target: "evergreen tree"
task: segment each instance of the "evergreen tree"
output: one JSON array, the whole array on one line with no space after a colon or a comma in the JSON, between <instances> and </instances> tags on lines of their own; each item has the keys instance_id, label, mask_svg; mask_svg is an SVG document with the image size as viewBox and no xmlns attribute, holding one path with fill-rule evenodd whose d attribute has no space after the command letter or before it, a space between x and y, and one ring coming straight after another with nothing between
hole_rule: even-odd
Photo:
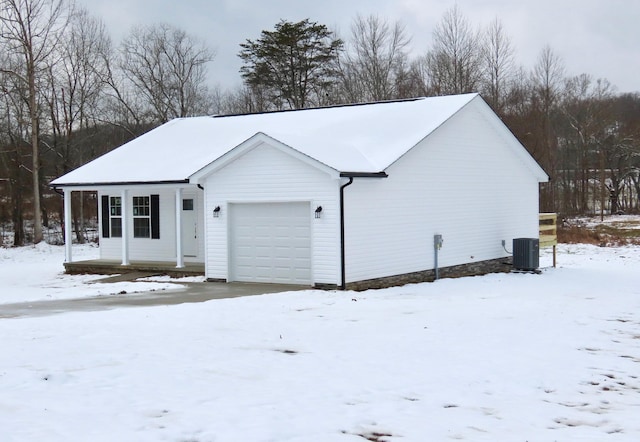
<instances>
[{"instance_id":1,"label":"evergreen tree","mask_svg":"<svg viewBox=\"0 0 640 442\"><path fill-rule=\"evenodd\" d=\"M333 38L333 34L326 26L305 20L295 23L282 20L275 26L275 31L262 31L260 38L255 41L248 40L240 45L242 49L238 55L244 62L240 72L247 86L268 96L271 103L276 109L299 109L322 104L336 77L335 63L343 45L341 39Z\"/></svg>"}]
</instances>

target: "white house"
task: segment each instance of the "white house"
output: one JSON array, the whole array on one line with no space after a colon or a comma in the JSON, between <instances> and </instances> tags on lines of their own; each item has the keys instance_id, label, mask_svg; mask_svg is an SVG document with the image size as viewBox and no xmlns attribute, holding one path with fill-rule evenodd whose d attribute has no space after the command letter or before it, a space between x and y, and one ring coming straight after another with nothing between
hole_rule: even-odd
<instances>
[{"instance_id":1,"label":"white house","mask_svg":"<svg viewBox=\"0 0 640 442\"><path fill-rule=\"evenodd\" d=\"M126 267L138 261L170 262L177 267L203 262L206 277L211 280L285 283L324 287L374 287L433 278L434 269L491 269L483 264L502 262L509 256L502 244L516 237L538 237L538 185L549 178L478 94L459 95L258 114L175 119L53 181L51 185L64 190L66 219L70 219L71 191L97 190L99 199L100 257ZM441 248L433 247L436 234L443 239ZM71 246L67 244L66 262L72 263ZM71 238L71 223L66 223L66 238Z\"/></svg>"}]
</instances>

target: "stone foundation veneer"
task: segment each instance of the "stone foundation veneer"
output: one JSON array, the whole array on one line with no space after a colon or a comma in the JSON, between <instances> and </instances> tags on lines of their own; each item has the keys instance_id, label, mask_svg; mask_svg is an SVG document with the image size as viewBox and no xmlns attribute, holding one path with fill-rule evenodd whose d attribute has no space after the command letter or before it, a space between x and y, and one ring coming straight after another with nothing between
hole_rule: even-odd
<instances>
[{"instance_id":1,"label":"stone foundation veneer","mask_svg":"<svg viewBox=\"0 0 640 442\"><path fill-rule=\"evenodd\" d=\"M512 257L505 257L496 259L440 268L439 273L439 278L453 278L483 275L491 273L509 273L512 269ZM435 271L432 269L416 272L347 283L345 289L350 290L361 291L369 289L378 289L414 283L427 282L431 282L435 280ZM335 285L316 284L314 287L320 289L337 289Z\"/></svg>"}]
</instances>

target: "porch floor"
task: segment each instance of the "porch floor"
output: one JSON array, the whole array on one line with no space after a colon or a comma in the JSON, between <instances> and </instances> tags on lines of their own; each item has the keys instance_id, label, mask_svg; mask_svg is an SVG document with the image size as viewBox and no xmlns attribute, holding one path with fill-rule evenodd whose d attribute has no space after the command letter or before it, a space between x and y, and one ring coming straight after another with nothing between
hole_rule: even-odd
<instances>
[{"instance_id":1,"label":"porch floor","mask_svg":"<svg viewBox=\"0 0 640 442\"><path fill-rule=\"evenodd\" d=\"M161 275L167 275L173 277L196 276L201 276L205 274L205 270L204 263L185 263L185 267L177 268L175 262L161 261L132 261L128 266L123 266L120 261L116 260L95 259L91 260L79 261L64 263L65 272L69 274L118 274L134 272L142 272Z\"/></svg>"}]
</instances>

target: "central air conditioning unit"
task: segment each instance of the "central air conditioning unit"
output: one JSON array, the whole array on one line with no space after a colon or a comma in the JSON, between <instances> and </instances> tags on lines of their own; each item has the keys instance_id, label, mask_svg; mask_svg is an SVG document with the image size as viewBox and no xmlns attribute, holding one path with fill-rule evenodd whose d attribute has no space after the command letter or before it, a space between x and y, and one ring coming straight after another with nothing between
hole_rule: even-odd
<instances>
[{"instance_id":1,"label":"central air conditioning unit","mask_svg":"<svg viewBox=\"0 0 640 442\"><path fill-rule=\"evenodd\" d=\"M513 238L513 267L518 270L529 270L527 271L536 270L539 266L539 238Z\"/></svg>"}]
</instances>

